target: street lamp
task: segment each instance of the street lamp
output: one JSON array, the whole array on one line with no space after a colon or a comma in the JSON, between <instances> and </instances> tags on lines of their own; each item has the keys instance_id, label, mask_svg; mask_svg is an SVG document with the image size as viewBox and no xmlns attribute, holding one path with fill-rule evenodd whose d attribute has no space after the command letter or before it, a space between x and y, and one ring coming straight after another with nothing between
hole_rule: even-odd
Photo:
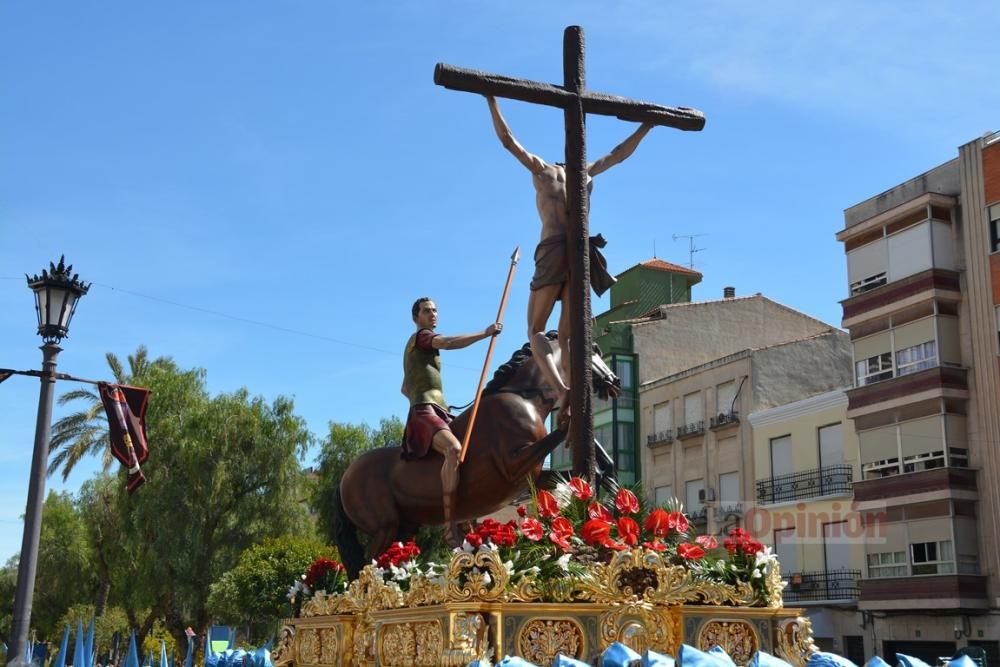
<instances>
[{"instance_id":1,"label":"street lamp","mask_svg":"<svg viewBox=\"0 0 1000 667\"><path fill-rule=\"evenodd\" d=\"M90 285L83 283L61 257L58 265L50 263L49 270L33 277L26 276L29 288L34 291L38 321L38 332L44 342L40 349L43 353L40 394L29 485L12 620L10 650L8 664L24 662L29 631L36 571L49 444L57 356L61 349L58 344L62 338L68 337L70 323L79 298L88 292Z\"/></svg>"}]
</instances>

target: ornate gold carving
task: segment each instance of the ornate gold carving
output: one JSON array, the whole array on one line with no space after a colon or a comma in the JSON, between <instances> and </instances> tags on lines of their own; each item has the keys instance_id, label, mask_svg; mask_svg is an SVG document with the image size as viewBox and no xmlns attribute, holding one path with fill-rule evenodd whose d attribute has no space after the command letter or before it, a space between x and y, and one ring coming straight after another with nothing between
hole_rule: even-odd
<instances>
[{"instance_id":1,"label":"ornate gold carving","mask_svg":"<svg viewBox=\"0 0 1000 667\"><path fill-rule=\"evenodd\" d=\"M712 620L702 625L698 634L697 647L705 652L715 646L722 648L738 666L748 664L754 654L760 647L760 642L756 631L750 623L742 620Z\"/></svg>"},{"instance_id":2,"label":"ornate gold carving","mask_svg":"<svg viewBox=\"0 0 1000 667\"><path fill-rule=\"evenodd\" d=\"M675 654L681 643L679 634L675 634L675 627L668 609L656 608L647 603L635 602L616 606L602 615L599 626L601 649L606 648L616 641L620 642L641 653L650 648L660 652Z\"/></svg>"},{"instance_id":3,"label":"ornate gold carving","mask_svg":"<svg viewBox=\"0 0 1000 667\"><path fill-rule=\"evenodd\" d=\"M453 615L451 622L451 643L449 649L442 654L441 664L446 667L455 666L463 666L479 659L487 658L491 651L487 638L488 627L483 616L477 613L462 613Z\"/></svg>"},{"instance_id":4,"label":"ornate gold carving","mask_svg":"<svg viewBox=\"0 0 1000 667\"><path fill-rule=\"evenodd\" d=\"M271 655L272 661L274 667L283 667L294 663L295 659L294 645L295 643L296 631L294 626L284 625L281 630L277 646Z\"/></svg>"},{"instance_id":5,"label":"ornate gold carving","mask_svg":"<svg viewBox=\"0 0 1000 667\"><path fill-rule=\"evenodd\" d=\"M435 667L439 665L442 652L443 640L440 621L430 621L428 622L412 622L384 625L379 631L379 664L389 667L395 666L418 667Z\"/></svg>"},{"instance_id":6,"label":"ornate gold carving","mask_svg":"<svg viewBox=\"0 0 1000 667\"><path fill-rule=\"evenodd\" d=\"M783 608L783 590L787 583L782 579L780 571L780 564L776 561L766 578L767 596L765 601L768 607L773 608Z\"/></svg>"},{"instance_id":7,"label":"ornate gold carving","mask_svg":"<svg viewBox=\"0 0 1000 667\"><path fill-rule=\"evenodd\" d=\"M509 582L509 575L495 550L482 549L473 553L459 552L453 556L447 572L448 591L449 599L453 601L466 601L474 599L485 601L498 601L506 598L506 589Z\"/></svg>"},{"instance_id":8,"label":"ornate gold carving","mask_svg":"<svg viewBox=\"0 0 1000 667\"><path fill-rule=\"evenodd\" d=\"M375 630L374 625L369 616L365 615L360 618L356 627L355 627L352 645L352 652L356 665L373 665L375 660Z\"/></svg>"},{"instance_id":9,"label":"ornate gold carving","mask_svg":"<svg viewBox=\"0 0 1000 667\"><path fill-rule=\"evenodd\" d=\"M581 658L585 647L584 635L581 626L574 621L566 619L535 619L525 624L520 631L517 642L518 655L530 662L546 665L551 664L557 654L561 653L571 658Z\"/></svg>"},{"instance_id":10,"label":"ornate gold carving","mask_svg":"<svg viewBox=\"0 0 1000 667\"><path fill-rule=\"evenodd\" d=\"M330 628L319 630L321 662L326 665L337 665L341 662L339 654L339 642L336 629Z\"/></svg>"},{"instance_id":11,"label":"ornate gold carving","mask_svg":"<svg viewBox=\"0 0 1000 667\"><path fill-rule=\"evenodd\" d=\"M410 589L405 595L405 607L411 607L445 603L448 599L448 586L442 581L433 581L421 576L414 576L411 580Z\"/></svg>"},{"instance_id":12,"label":"ornate gold carving","mask_svg":"<svg viewBox=\"0 0 1000 667\"><path fill-rule=\"evenodd\" d=\"M311 628L307 628L301 630L298 634L298 639L297 662L301 665L318 665L321 661L321 647L318 630Z\"/></svg>"},{"instance_id":13,"label":"ornate gold carving","mask_svg":"<svg viewBox=\"0 0 1000 667\"><path fill-rule=\"evenodd\" d=\"M804 667L812 655L820 649L813 643L811 622L808 618L797 617L778 622L776 654L795 667Z\"/></svg>"},{"instance_id":14,"label":"ornate gold carving","mask_svg":"<svg viewBox=\"0 0 1000 667\"><path fill-rule=\"evenodd\" d=\"M677 566L666 563L659 552L642 549L618 552L610 563L594 565L583 577L565 580L573 586L569 596L564 596L565 601L576 600L612 604L628 601L642 600L659 605L676 605L693 602L716 605L747 605L753 600L753 589L743 581L731 586L698 578L696 573L682 566ZM636 592L631 587L641 581L640 591Z\"/></svg>"}]
</instances>

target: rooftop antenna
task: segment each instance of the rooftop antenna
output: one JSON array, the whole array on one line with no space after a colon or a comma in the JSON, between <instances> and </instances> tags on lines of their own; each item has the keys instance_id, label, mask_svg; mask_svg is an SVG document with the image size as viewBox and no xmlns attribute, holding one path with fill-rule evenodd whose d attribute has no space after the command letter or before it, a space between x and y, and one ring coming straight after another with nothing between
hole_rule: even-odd
<instances>
[{"instance_id":1,"label":"rooftop antenna","mask_svg":"<svg viewBox=\"0 0 1000 667\"><path fill-rule=\"evenodd\" d=\"M653 257L654 259L657 258L656 251L656 241L654 237L653 242Z\"/></svg>"},{"instance_id":2,"label":"rooftop antenna","mask_svg":"<svg viewBox=\"0 0 1000 667\"><path fill-rule=\"evenodd\" d=\"M695 238L705 236L708 234L698 234L688 235L675 233L672 237L674 241L683 238L687 238L689 241L689 268L694 269L694 253L708 249L706 248L698 248L695 244Z\"/></svg>"}]
</instances>

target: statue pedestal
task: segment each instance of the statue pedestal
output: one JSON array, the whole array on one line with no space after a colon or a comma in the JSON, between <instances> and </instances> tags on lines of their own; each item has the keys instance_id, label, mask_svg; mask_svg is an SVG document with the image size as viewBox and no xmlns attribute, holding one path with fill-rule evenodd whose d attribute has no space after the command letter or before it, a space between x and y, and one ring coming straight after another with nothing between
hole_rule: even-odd
<instances>
[{"instance_id":1,"label":"statue pedestal","mask_svg":"<svg viewBox=\"0 0 1000 667\"><path fill-rule=\"evenodd\" d=\"M623 553L610 564L595 565L586 575L544 582L523 578L513 582L494 552L482 550L474 554L456 553L445 576L434 580L417 577L407 581L407 591L370 565L344 593L330 596L320 592L304 605L301 617L287 620L273 657L275 667L396 666L463 666L481 657L497 662L506 655L516 655L541 666L548 666L558 653L593 663L609 645L618 641L641 653L647 649L675 656L683 643L705 650L720 645L738 665L745 665L759 649L802 667L816 649L811 640L811 625L799 609L782 607L780 596L780 576L775 569L771 577L778 584L761 600L761 590L744 583L728 585L697 578L685 567L665 563L654 553L639 550ZM635 595L630 587L641 581L641 595ZM757 601L762 606L747 606L747 601Z\"/></svg>"}]
</instances>

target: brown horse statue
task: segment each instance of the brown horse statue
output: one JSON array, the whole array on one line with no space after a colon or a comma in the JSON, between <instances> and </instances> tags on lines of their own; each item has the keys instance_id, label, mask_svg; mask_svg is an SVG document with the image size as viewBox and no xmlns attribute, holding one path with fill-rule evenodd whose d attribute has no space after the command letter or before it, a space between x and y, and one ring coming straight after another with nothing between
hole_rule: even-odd
<instances>
[{"instance_id":1,"label":"brown horse statue","mask_svg":"<svg viewBox=\"0 0 1000 667\"><path fill-rule=\"evenodd\" d=\"M541 372L531 354L530 345L525 345L500 367L485 388L465 461L460 468L454 519L459 522L473 520L503 508L526 489L528 476L537 481L545 457L565 439L565 430L557 429L546 436L545 420L554 408L555 393L545 384ZM334 530L339 551L351 577L355 579L362 566L384 552L394 542L411 538L419 527L444 524L440 472L444 457L432 450L424 459L403 461L398 445L371 450L358 457L347 469L336 492ZM620 381L605 364L596 345L590 360L595 391L603 398L620 394ZM459 440L463 439L470 412L463 412L450 425ZM357 537L358 529L368 535L367 556ZM555 355L561 352L554 332L548 334Z\"/></svg>"}]
</instances>

